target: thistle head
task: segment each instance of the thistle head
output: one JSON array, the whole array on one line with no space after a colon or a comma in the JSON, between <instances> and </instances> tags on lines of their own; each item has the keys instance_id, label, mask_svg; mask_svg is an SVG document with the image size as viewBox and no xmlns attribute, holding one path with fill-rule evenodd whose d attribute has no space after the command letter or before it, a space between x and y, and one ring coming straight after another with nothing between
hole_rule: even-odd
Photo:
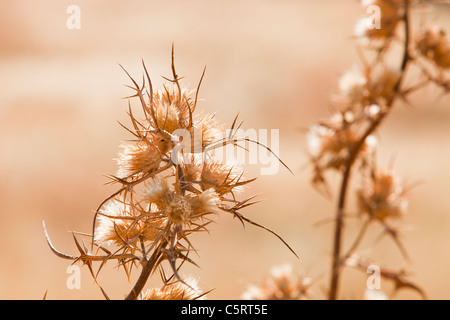
<instances>
[{"instance_id":1,"label":"thistle head","mask_svg":"<svg viewBox=\"0 0 450 320\"><path fill-rule=\"evenodd\" d=\"M405 189L398 177L391 172L376 171L372 173L372 175L367 184L361 189L357 190L357 197L360 211L375 219L382 221L401 218L405 214L408 203L407 199L405 197Z\"/></svg>"},{"instance_id":2,"label":"thistle head","mask_svg":"<svg viewBox=\"0 0 450 320\"><path fill-rule=\"evenodd\" d=\"M291 265L286 264L286 265L277 266L272 268L270 276L266 278L264 283L260 286L254 285L251 286L243 293L242 298L245 300L304 300L310 298L310 290L313 283L313 279L301 275L299 276L294 275Z\"/></svg>"},{"instance_id":3,"label":"thistle head","mask_svg":"<svg viewBox=\"0 0 450 320\"><path fill-rule=\"evenodd\" d=\"M424 29L418 35L416 39L416 46L420 54L427 59L435 64L439 68L445 69L450 69L450 38L444 29L435 26Z\"/></svg>"},{"instance_id":4,"label":"thistle head","mask_svg":"<svg viewBox=\"0 0 450 320\"><path fill-rule=\"evenodd\" d=\"M207 298L199 288L197 280L193 278L187 278L186 280L173 282L165 285L161 288L153 288L148 290L142 294L141 300L202 300Z\"/></svg>"}]
</instances>

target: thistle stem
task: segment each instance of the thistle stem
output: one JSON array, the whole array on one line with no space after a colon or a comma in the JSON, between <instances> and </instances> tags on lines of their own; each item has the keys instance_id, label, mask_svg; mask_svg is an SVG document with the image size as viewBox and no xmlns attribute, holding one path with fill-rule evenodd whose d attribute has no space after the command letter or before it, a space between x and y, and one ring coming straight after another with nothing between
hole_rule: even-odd
<instances>
[{"instance_id":1,"label":"thistle stem","mask_svg":"<svg viewBox=\"0 0 450 320\"><path fill-rule=\"evenodd\" d=\"M133 288L130 292L126 297L125 300L136 300L139 295L142 291L149 277L153 271L156 265L159 260L161 255L161 251L167 246L167 241L163 241L158 248L156 248L149 260L145 262L140 275Z\"/></svg>"}]
</instances>

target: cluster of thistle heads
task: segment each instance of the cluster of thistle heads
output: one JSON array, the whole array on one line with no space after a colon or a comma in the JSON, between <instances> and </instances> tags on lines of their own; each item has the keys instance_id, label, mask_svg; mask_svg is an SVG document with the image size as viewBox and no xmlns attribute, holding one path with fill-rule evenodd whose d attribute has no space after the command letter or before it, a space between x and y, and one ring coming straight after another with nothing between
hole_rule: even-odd
<instances>
[{"instance_id":1,"label":"cluster of thistle heads","mask_svg":"<svg viewBox=\"0 0 450 320\"><path fill-rule=\"evenodd\" d=\"M279 265L272 268L270 274L262 284L255 285L255 284L250 285L242 295L242 299L247 300L306 300L314 298L311 292L313 286L315 283L313 279L302 274L298 275L294 273L292 265L288 264Z\"/></svg>"},{"instance_id":2,"label":"cluster of thistle heads","mask_svg":"<svg viewBox=\"0 0 450 320\"><path fill-rule=\"evenodd\" d=\"M58 256L87 264L95 280L107 261L116 260L130 278L132 267L143 265L148 272L143 278L145 282L148 276L158 272L163 280L163 287L144 292L141 285L127 297L149 299L198 299L204 297L193 278L184 279L179 270L184 263L196 264L190 255L197 252L190 239L193 234L207 231L215 215L225 212L231 214L243 224L248 223L269 231L286 244L276 233L244 216L240 210L255 203L254 196L238 200L239 193L254 179L244 179L244 169L235 163L231 165L214 156L214 150L231 145L237 148L240 141L235 134L241 125L236 123L236 117L227 136L223 135L224 127L216 121L214 115L196 113L199 90L205 71L201 77L196 91L191 91L181 87L180 78L175 71L174 54L172 47L172 78L164 78L166 82L159 91L154 89L146 66L142 62L144 71L143 82L141 86L123 69L131 80L134 94L128 97L128 113L131 125L122 125L133 137L122 145L117 161L118 167L116 174L107 175L111 184L117 184L121 187L101 203L95 213L90 247L80 243L74 232L74 237L80 256L70 256L57 251L48 239L51 248ZM136 97L140 105L140 118L133 110L129 101ZM93 270L93 261L102 262L97 272ZM249 142L260 143L244 138ZM106 292L100 287L106 297Z\"/></svg>"},{"instance_id":3,"label":"cluster of thistle heads","mask_svg":"<svg viewBox=\"0 0 450 320\"><path fill-rule=\"evenodd\" d=\"M101 205L97 213L93 241L98 246L108 246L113 245L123 254L138 255L140 260L146 259L151 255L158 255L154 270L158 267L164 281L163 289L153 289L142 298L174 299L173 295L189 288L184 298L197 298L202 297L194 281L185 281L179 273L180 266L185 262L196 264L190 257L190 252L197 252L190 239L191 234L207 231L213 215L223 212L230 213L241 221L256 224L241 214L240 210L254 203L250 197L239 201L236 196L253 179L245 180L242 167L225 163L213 157L215 149L224 147L229 144L236 146L238 141L233 135L236 124L236 118L231 129L231 135L222 139L223 126L216 121L214 115L205 114L201 115L195 114L201 80L195 93L181 87L174 65L172 51L172 79L167 79L161 90L153 90L150 78L144 64L144 85L141 87L130 77L134 85L134 89L142 107L143 119L137 119L129 107L129 115L133 127L127 129L133 136L133 140L129 143L124 144L117 160L119 166L116 175L110 176L112 182L119 183L123 187ZM172 273L171 277L166 277L162 262L167 261ZM133 260L120 262L126 268L133 266Z\"/></svg>"},{"instance_id":4,"label":"cluster of thistle heads","mask_svg":"<svg viewBox=\"0 0 450 320\"><path fill-rule=\"evenodd\" d=\"M373 4L381 7L381 29L374 29L366 28L363 33L358 22L357 34L362 38L365 47L376 50L375 60L369 62L364 56L362 66L354 66L339 79L338 92L331 98L336 111L330 118L313 125L308 133L308 146L314 170L312 184L330 196L331 192L327 183L326 172L331 171L344 172L349 165L354 165L360 169L364 178L362 187L357 191L360 211L376 220L384 222L390 219L396 219L402 216L406 208L405 189L392 169L381 169L376 166L376 157L377 139L374 131L368 130L378 123L391 109L394 101L401 93L400 85L403 69L390 67L384 58L390 48L390 43L397 35L399 26L403 20L404 12L403 0L380 0L376 1L362 1L367 5Z\"/></svg>"}]
</instances>

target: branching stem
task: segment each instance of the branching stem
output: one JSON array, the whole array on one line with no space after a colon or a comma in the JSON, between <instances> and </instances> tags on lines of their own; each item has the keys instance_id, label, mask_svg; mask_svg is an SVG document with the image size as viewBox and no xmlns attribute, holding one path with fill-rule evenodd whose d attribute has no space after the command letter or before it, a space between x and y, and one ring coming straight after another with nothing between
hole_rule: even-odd
<instances>
[{"instance_id":1,"label":"branching stem","mask_svg":"<svg viewBox=\"0 0 450 320\"><path fill-rule=\"evenodd\" d=\"M329 300L336 300L338 297L339 280L342 263L341 262L342 236L344 225L344 217L347 195L353 166L366 140L379 126L390 112L395 101L399 94L402 81L407 67L410 60L409 49L410 36L409 27L409 0L404 0L404 14L403 18L405 34L404 43L404 50L403 57L400 69L400 76L395 86L391 97L387 103L387 110L379 115L366 130L358 142L351 148L349 148L349 154L342 177L337 207L335 230L333 241L333 250L331 274L329 293Z\"/></svg>"}]
</instances>

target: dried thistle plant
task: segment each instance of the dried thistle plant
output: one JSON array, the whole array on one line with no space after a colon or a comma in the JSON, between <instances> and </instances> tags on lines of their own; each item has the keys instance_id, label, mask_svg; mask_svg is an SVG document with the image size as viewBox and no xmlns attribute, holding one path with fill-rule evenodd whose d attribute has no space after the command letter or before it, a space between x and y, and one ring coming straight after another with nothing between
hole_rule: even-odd
<instances>
[{"instance_id":1,"label":"dried thistle plant","mask_svg":"<svg viewBox=\"0 0 450 320\"><path fill-rule=\"evenodd\" d=\"M314 299L310 289L314 286L314 281L312 278L301 275L294 275L292 266L288 264L277 266L272 268L270 276L265 279L264 283L257 285L253 285L249 286L242 296L242 299L247 300L303 300Z\"/></svg>"},{"instance_id":2,"label":"dried thistle plant","mask_svg":"<svg viewBox=\"0 0 450 320\"><path fill-rule=\"evenodd\" d=\"M116 175L108 175L110 183L120 185L119 189L101 202L95 213L92 232L89 236L90 246L81 244L78 238L81 234L72 233L80 255L74 256L62 253L56 250L45 231L49 247L59 257L86 264L97 284L97 276L107 262L113 260L130 275L133 268L141 268L139 276L132 290L126 296L126 300L143 299L196 299L204 297L196 282L181 276L180 269L184 263L196 264L190 255L197 252L190 239L193 234L207 231L214 216L223 212L231 214L243 224L248 223L264 229L275 235L295 254L293 250L276 233L244 216L241 210L255 203L254 197L238 200L238 193L256 178L244 179L244 169L238 166L231 166L213 158L214 150L230 145L238 148L240 140L235 137L235 133L242 123L238 125L236 116L228 136L223 135L223 128L212 115L195 115L199 90L204 74L204 70L195 92L182 88L174 64L174 54L172 46L172 78L163 78L168 82L159 90L154 90L146 67L143 62L144 75L142 87L123 69L131 80L134 94L128 98L138 98L143 118L136 117L129 102L128 113L132 127L123 126L134 138L123 146L117 160L118 168ZM150 276L156 272L160 273L164 287L142 292ZM101 263L94 273L93 262ZM105 298L109 298L104 289L99 285ZM167 267L171 274L166 277ZM260 143L243 138L248 142Z\"/></svg>"},{"instance_id":3,"label":"dried thistle plant","mask_svg":"<svg viewBox=\"0 0 450 320\"><path fill-rule=\"evenodd\" d=\"M381 226L382 235L389 236L399 248L402 255L408 260L407 252L400 239L402 228L402 221L407 209L407 194L410 188L403 184L392 169L380 169L377 163L376 151L378 146L375 136L396 105L402 103L410 104L410 95L429 85L436 85L445 93L449 90L450 40L445 31L438 27L426 28L414 35L412 31L411 11L423 5L425 1L401 0L371 0L362 2L365 8L371 5L377 5L381 13L380 28L369 28L371 22L366 18L359 21L355 30L362 66L355 66L341 77L339 84L339 90L333 97L332 101L336 109L335 113L330 119L322 121L312 126L307 138L310 151L310 158L313 169L312 185L329 196L333 195L327 180L327 172L334 171L340 175L340 185L338 190L333 245L328 299L334 300L339 298L340 276L344 267L349 265L362 269L368 265L360 259L356 260L349 264L350 258L356 256L356 252L370 227ZM344 220L351 216L348 201L350 192L355 192L357 203L356 209L361 217L360 228L356 238L345 251L343 247L344 227ZM425 293L420 287L405 280L403 271L393 271L389 269L383 269L382 278L393 282L397 288L408 288L416 291L425 299ZM355 174L359 176L362 182L360 186L352 188ZM403 52L396 63L394 51L400 47Z\"/></svg>"}]
</instances>

